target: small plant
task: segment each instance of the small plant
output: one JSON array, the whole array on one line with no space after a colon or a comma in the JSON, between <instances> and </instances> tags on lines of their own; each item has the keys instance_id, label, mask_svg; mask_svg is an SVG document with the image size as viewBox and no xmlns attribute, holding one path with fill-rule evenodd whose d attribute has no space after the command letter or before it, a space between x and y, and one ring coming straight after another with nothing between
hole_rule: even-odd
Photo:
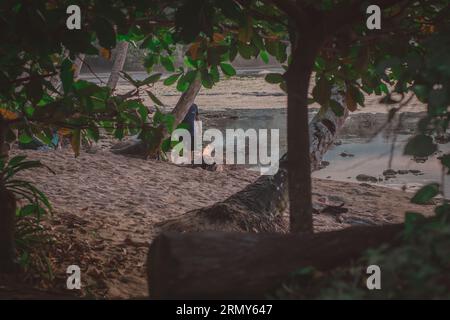
<instances>
[{"instance_id":1,"label":"small plant","mask_svg":"<svg viewBox=\"0 0 450 320\"><path fill-rule=\"evenodd\" d=\"M45 168L54 173L51 169L40 162L35 160L26 160L26 156L16 156L7 161L5 157L0 158L0 255L0 271L11 271L14 267L15 263L16 249L19 256L19 262L22 267L29 267L32 256L38 258L39 264L49 266L48 261L44 264L41 262L46 261L44 254L31 254L30 249L36 245L47 241L43 235L43 228L40 222L42 216L52 211L52 208L45 194L28 181L18 177L18 174L29 169Z\"/></svg>"},{"instance_id":2,"label":"small plant","mask_svg":"<svg viewBox=\"0 0 450 320\"><path fill-rule=\"evenodd\" d=\"M283 284L271 297L285 299L450 299L450 293L450 233L450 206L446 204L437 208L435 216L427 219L420 214L410 212L406 214L404 229L402 235L401 242L394 246L383 245L378 248L369 249L360 259L347 266L341 266L327 272L322 272L311 267L302 268L292 275L291 280ZM379 265L381 272L381 290L368 290L366 283L367 277L366 268L370 265Z\"/></svg>"},{"instance_id":3,"label":"small plant","mask_svg":"<svg viewBox=\"0 0 450 320\"><path fill-rule=\"evenodd\" d=\"M52 210L50 203L44 193L37 188L32 183L17 177L17 174L23 171L36 168L45 168L54 173L51 169L40 162L36 160L26 160L26 156L15 156L7 162L3 159L0 160L0 182L5 189L13 193L19 204L23 204L20 208L17 213L18 218L34 215L38 220L43 215Z\"/></svg>"}]
</instances>

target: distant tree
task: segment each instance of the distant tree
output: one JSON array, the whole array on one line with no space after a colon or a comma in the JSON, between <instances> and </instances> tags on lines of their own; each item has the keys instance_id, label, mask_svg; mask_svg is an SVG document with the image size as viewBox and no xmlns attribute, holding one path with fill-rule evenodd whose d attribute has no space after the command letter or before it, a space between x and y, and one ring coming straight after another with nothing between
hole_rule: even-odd
<instances>
[{"instance_id":1,"label":"distant tree","mask_svg":"<svg viewBox=\"0 0 450 320\"><path fill-rule=\"evenodd\" d=\"M119 79L120 73L123 69L126 60L129 42L123 41L118 43L117 47L116 56L114 60L113 66L108 80L107 85L111 90L115 89Z\"/></svg>"}]
</instances>

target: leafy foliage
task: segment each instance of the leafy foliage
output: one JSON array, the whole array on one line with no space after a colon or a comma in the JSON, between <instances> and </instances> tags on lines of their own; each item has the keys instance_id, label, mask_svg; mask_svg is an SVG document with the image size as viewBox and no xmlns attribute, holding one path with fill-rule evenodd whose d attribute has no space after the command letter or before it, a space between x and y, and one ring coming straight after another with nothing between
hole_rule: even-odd
<instances>
[{"instance_id":1,"label":"leafy foliage","mask_svg":"<svg viewBox=\"0 0 450 320\"><path fill-rule=\"evenodd\" d=\"M39 161L31 160L26 160L26 156L16 156L7 161L3 158L0 159L0 184L13 193L17 200L19 205L16 211L16 224L15 237L16 247L19 258L18 260L21 266L26 269L30 268L41 273L50 279L52 276L52 271L49 262L46 257L45 250L46 246L50 241L49 236L45 233L41 223L41 218L52 211L51 205L45 194L31 183L17 176L25 171L40 168L44 168L54 172Z\"/></svg>"},{"instance_id":2,"label":"leafy foliage","mask_svg":"<svg viewBox=\"0 0 450 320\"><path fill-rule=\"evenodd\" d=\"M406 222L401 242L398 246L392 247L385 246L368 250L362 258L348 267L342 267L327 273L323 273L310 267L303 268L294 273L291 280L275 293L275 297L279 298L324 299L450 299L449 277L450 265L450 258L448 254L450 247L450 212L447 207L444 211L437 209L437 215L434 219L424 222L425 218L419 214L409 213L406 218ZM382 271L381 284L381 290L368 290L366 286L366 268L370 265L378 265Z\"/></svg>"},{"instance_id":3,"label":"leafy foliage","mask_svg":"<svg viewBox=\"0 0 450 320\"><path fill-rule=\"evenodd\" d=\"M26 156L16 156L6 162L4 159L0 159L0 179L2 186L13 193L22 205L17 214L19 218L34 215L38 220L42 216L51 211L51 206L45 194L37 188L31 183L16 176L23 171L39 168L45 168L53 172L52 170L44 165L40 161L32 160L26 160Z\"/></svg>"}]
</instances>

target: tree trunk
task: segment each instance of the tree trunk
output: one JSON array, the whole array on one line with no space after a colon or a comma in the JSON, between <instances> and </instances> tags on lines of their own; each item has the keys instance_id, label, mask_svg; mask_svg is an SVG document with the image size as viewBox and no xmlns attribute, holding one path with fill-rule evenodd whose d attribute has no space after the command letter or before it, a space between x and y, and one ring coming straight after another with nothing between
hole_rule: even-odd
<instances>
[{"instance_id":1,"label":"tree trunk","mask_svg":"<svg viewBox=\"0 0 450 320\"><path fill-rule=\"evenodd\" d=\"M288 206L288 185L287 154L280 159L280 166L278 172L273 176L265 175L260 177L253 183L226 199L211 206L193 210L183 214L176 218L164 221L156 226L162 231L192 232L210 230L225 231L258 232L286 232L288 228L284 214ZM325 111L321 109L309 124L310 150L310 155L313 170L320 167L323 156L333 143L348 115L348 111L345 107L344 115L340 117L330 110ZM332 98L344 105L342 92L338 92L337 88L333 88Z\"/></svg>"},{"instance_id":2,"label":"tree trunk","mask_svg":"<svg viewBox=\"0 0 450 320\"><path fill-rule=\"evenodd\" d=\"M311 163L310 152L310 141L308 125L308 89L313 66L316 56L321 45L321 37L309 34L306 37L298 38L292 56L292 62L286 74L288 97L288 111L287 136L289 157L288 162L289 197L290 215L290 230L295 233L300 232L313 232L312 209ZM304 34L304 32L298 32L298 34Z\"/></svg>"},{"instance_id":3,"label":"tree trunk","mask_svg":"<svg viewBox=\"0 0 450 320\"><path fill-rule=\"evenodd\" d=\"M193 82L192 82L188 90L183 93L171 113L175 117L173 127L175 128L179 125L186 115L189 109L194 102L197 95L201 87L201 83L200 79L197 79ZM111 152L117 154L121 154L125 155L142 157L146 158L146 155L154 153L151 151L160 151L158 150L153 150L149 151L146 145L143 141L135 139L124 143L119 143L111 147ZM164 139L168 137L168 134L165 132L161 138L161 140L159 143L155 143L152 145L160 145Z\"/></svg>"},{"instance_id":4,"label":"tree trunk","mask_svg":"<svg viewBox=\"0 0 450 320\"><path fill-rule=\"evenodd\" d=\"M14 238L15 222L16 200L13 194L5 188L2 181L0 179L0 272L9 272L14 270L14 259L15 253ZM7 126L1 115L0 118L0 159L6 161L8 154L5 141Z\"/></svg>"},{"instance_id":5,"label":"tree trunk","mask_svg":"<svg viewBox=\"0 0 450 320\"><path fill-rule=\"evenodd\" d=\"M116 56L114 62L109 79L108 80L107 85L112 91L116 88L119 78L120 73L123 69L126 60L129 43L126 41L122 41L118 43L116 50Z\"/></svg>"},{"instance_id":6,"label":"tree trunk","mask_svg":"<svg viewBox=\"0 0 450 320\"><path fill-rule=\"evenodd\" d=\"M344 125L349 113L349 111L346 106L344 96L344 92L340 92L336 86L332 88L331 99L332 99L340 103L344 108L343 116L338 116L328 107L325 111L322 106L319 111L312 120L309 125L309 139L310 143L309 150L312 171L318 170L321 166L323 157L328 150L333 144L340 130Z\"/></svg>"},{"instance_id":7,"label":"tree trunk","mask_svg":"<svg viewBox=\"0 0 450 320\"><path fill-rule=\"evenodd\" d=\"M290 235L210 232L182 234L178 233L163 234L157 237L150 246L148 258L148 276L150 297L160 299L229 299L252 298L261 299L278 287L295 271L303 267L311 266L322 271L345 265L357 258L368 248L378 246L384 243L395 244L403 224L371 227L355 227L342 230L315 234L288 234Z\"/></svg>"},{"instance_id":8,"label":"tree trunk","mask_svg":"<svg viewBox=\"0 0 450 320\"><path fill-rule=\"evenodd\" d=\"M182 94L176 105L170 113L175 116L174 125L174 129L182 122L187 113L194 102L197 95L201 87L201 83L200 79L196 79L190 86L188 90Z\"/></svg>"}]
</instances>

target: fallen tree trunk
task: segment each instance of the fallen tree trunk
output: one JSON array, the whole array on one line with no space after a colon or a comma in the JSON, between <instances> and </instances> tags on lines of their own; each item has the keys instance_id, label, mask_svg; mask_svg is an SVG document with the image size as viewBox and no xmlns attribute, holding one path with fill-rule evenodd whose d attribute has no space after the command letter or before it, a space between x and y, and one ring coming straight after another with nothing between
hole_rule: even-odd
<instances>
[{"instance_id":1,"label":"fallen tree trunk","mask_svg":"<svg viewBox=\"0 0 450 320\"><path fill-rule=\"evenodd\" d=\"M181 96L171 113L174 117L173 128L176 128L182 121L186 115L189 109L194 102L197 95L201 87L201 83L200 79L196 79L190 86ZM124 143L119 143L111 147L111 152L118 154L147 158L149 151L146 143L136 138ZM153 145L160 145L164 139L168 138L167 130L161 130L161 132L165 131L164 132L159 143L153 143Z\"/></svg>"},{"instance_id":2,"label":"fallen tree trunk","mask_svg":"<svg viewBox=\"0 0 450 320\"><path fill-rule=\"evenodd\" d=\"M272 176L262 176L253 183L226 199L211 206L193 210L183 214L178 217L162 222L156 226L162 231L191 232L208 230L227 231L262 232L287 232L289 228L288 222L283 215L288 206L287 153L280 160L279 172ZM323 156L333 143L339 131L345 122L349 111L345 108L344 114L338 118L332 110L320 110L310 123L309 127L310 137L310 156L313 170L318 169L321 164ZM334 88L332 98L344 105L342 95Z\"/></svg>"},{"instance_id":3,"label":"fallen tree trunk","mask_svg":"<svg viewBox=\"0 0 450 320\"><path fill-rule=\"evenodd\" d=\"M345 265L358 258L367 248L376 247L384 243L396 244L403 229L403 224L392 225L348 228L343 230L313 234L291 234L287 235L273 234L234 233L214 232L192 233L187 234L173 233L162 234L155 239L150 248L148 258L148 277L150 297L160 299L214 299L263 298L290 278L293 272L303 267L311 266L322 271Z\"/></svg>"}]
</instances>

